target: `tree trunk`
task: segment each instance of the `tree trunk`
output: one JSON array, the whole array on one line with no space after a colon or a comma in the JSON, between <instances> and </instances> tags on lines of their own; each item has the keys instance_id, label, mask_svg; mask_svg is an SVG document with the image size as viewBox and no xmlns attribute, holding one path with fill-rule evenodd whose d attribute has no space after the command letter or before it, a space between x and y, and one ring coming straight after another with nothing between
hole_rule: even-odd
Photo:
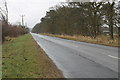
<instances>
[{"instance_id":1,"label":"tree trunk","mask_svg":"<svg viewBox=\"0 0 120 80\"><path fill-rule=\"evenodd\" d=\"M97 12L95 10L94 14L93 25L94 33L94 37L95 39L97 35L97 31L96 22L96 18Z\"/></svg>"},{"instance_id":2,"label":"tree trunk","mask_svg":"<svg viewBox=\"0 0 120 80\"><path fill-rule=\"evenodd\" d=\"M113 3L108 5L110 5L110 11L109 14L110 12L109 18L109 20L110 24L109 22L110 33L110 37L113 41L114 40L113 31L113 22L114 10L114 1Z\"/></svg>"},{"instance_id":3,"label":"tree trunk","mask_svg":"<svg viewBox=\"0 0 120 80\"><path fill-rule=\"evenodd\" d=\"M118 36L120 39L120 27L118 27Z\"/></svg>"},{"instance_id":4,"label":"tree trunk","mask_svg":"<svg viewBox=\"0 0 120 80\"><path fill-rule=\"evenodd\" d=\"M112 13L111 13L109 21L110 22L109 26L110 32L110 39L114 40L113 31L113 24L112 17Z\"/></svg>"},{"instance_id":5,"label":"tree trunk","mask_svg":"<svg viewBox=\"0 0 120 80\"><path fill-rule=\"evenodd\" d=\"M114 26L110 25L110 37L113 41L114 40L113 31L113 27Z\"/></svg>"}]
</instances>

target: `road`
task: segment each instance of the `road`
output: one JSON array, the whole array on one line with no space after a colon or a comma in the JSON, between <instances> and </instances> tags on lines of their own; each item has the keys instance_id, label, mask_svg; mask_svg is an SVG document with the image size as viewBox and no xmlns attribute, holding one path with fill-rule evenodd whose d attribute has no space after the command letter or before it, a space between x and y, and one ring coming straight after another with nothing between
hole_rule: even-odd
<instances>
[{"instance_id":1,"label":"road","mask_svg":"<svg viewBox=\"0 0 120 80\"><path fill-rule=\"evenodd\" d=\"M56 65L62 72L65 77L68 78L117 78L118 76L118 59L119 61L118 54L118 48L105 46L101 45L87 43L81 42L70 40L62 39L54 37L53 37L31 33L34 39L38 44L46 53Z\"/></svg>"}]
</instances>

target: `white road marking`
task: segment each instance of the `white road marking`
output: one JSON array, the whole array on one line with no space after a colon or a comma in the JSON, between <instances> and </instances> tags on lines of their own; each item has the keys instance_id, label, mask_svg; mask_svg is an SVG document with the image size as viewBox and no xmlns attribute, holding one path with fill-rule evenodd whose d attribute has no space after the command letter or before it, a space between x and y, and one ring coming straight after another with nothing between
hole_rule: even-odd
<instances>
[{"instance_id":1,"label":"white road marking","mask_svg":"<svg viewBox=\"0 0 120 80\"><path fill-rule=\"evenodd\" d=\"M117 59L120 59L120 58L110 55L108 55L109 57Z\"/></svg>"},{"instance_id":2,"label":"white road marking","mask_svg":"<svg viewBox=\"0 0 120 80\"><path fill-rule=\"evenodd\" d=\"M78 47L80 46L76 46L74 47Z\"/></svg>"}]
</instances>

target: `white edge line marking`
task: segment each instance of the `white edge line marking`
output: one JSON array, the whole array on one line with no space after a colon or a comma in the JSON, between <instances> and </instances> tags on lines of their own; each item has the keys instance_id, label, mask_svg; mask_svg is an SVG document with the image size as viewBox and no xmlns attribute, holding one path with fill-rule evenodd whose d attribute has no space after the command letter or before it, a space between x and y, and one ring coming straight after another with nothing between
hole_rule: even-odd
<instances>
[{"instance_id":1,"label":"white edge line marking","mask_svg":"<svg viewBox=\"0 0 120 80\"><path fill-rule=\"evenodd\" d=\"M120 58L110 55L108 55L109 57L117 59L120 59Z\"/></svg>"}]
</instances>

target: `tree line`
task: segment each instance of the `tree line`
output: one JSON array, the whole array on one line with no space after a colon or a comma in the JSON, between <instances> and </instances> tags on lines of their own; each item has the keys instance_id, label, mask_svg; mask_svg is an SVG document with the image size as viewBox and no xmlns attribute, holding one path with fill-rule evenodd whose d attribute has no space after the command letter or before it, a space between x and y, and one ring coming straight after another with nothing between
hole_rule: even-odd
<instances>
[{"instance_id":1,"label":"tree line","mask_svg":"<svg viewBox=\"0 0 120 80\"><path fill-rule=\"evenodd\" d=\"M85 3L79 2L70 2L68 3L63 3L60 5L56 5L58 6L51 8L47 13L46 11L46 16L41 19L41 22L36 24L33 29L32 32L41 33L61 34L72 35L77 35L90 36L94 38L99 35L103 33L103 27L105 24L108 25L110 38L113 39L115 38L113 36L114 32L114 28L117 28L118 32L120 31L120 26L118 25L119 21L118 17L119 13L119 10L118 3L112 2L83 2ZM120 33L119 36L120 38Z\"/></svg>"},{"instance_id":2,"label":"tree line","mask_svg":"<svg viewBox=\"0 0 120 80\"><path fill-rule=\"evenodd\" d=\"M2 43L4 41L6 36L13 37L15 37L28 33L28 29L25 28L25 26L19 25L20 26L16 25L11 25L8 21L8 9L6 0L3 0L3 5L4 6L0 7L0 21L2 22L2 26L0 26L1 27L3 28L1 28L0 29L3 29L1 30L2 32Z\"/></svg>"}]
</instances>

